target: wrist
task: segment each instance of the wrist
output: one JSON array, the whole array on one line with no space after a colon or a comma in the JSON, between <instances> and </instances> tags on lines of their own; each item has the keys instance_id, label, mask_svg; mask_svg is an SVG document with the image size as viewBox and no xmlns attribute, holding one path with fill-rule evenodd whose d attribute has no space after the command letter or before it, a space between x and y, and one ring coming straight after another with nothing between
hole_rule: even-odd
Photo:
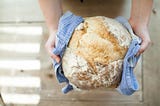
<instances>
[{"instance_id":1,"label":"wrist","mask_svg":"<svg viewBox=\"0 0 160 106\"><path fill-rule=\"evenodd\" d=\"M56 34L58 29L49 29L49 34L51 35Z\"/></svg>"},{"instance_id":2,"label":"wrist","mask_svg":"<svg viewBox=\"0 0 160 106\"><path fill-rule=\"evenodd\" d=\"M148 28L147 22L143 22L138 20L139 19L135 20L131 18L128 20L133 30L147 30Z\"/></svg>"}]
</instances>

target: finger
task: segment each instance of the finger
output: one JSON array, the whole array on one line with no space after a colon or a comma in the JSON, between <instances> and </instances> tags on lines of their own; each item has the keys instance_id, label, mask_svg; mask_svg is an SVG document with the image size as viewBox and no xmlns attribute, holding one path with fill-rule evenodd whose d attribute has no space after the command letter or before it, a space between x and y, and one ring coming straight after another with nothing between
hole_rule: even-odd
<instances>
[{"instance_id":1,"label":"finger","mask_svg":"<svg viewBox=\"0 0 160 106\"><path fill-rule=\"evenodd\" d=\"M54 49L54 48L47 46L46 47L46 48L49 54L52 59L57 60L55 61L59 63L60 61L60 57L54 54L52 50Z\"/></svg>"},{"instance_id":2,"label":"finger","mask_svg":"<svg viewBox=\"0 0 160 106\"><path fill-rule=\"evenodd\" d=\"M49 53L52 59L57 60L55 61L59 63L60 61L60 57L56 55L51 51L49 51Z\"/></svg>"},{"instance_id":3,"label":"finger","mask_svg":"<svg viewBox=\"0 0 160 106\"><path fill-rule=\"evenodd\" d=\"M148 40L144 41L143 41L141 45L140 49L136 55L137 56L138 56L144 52L148 47L150 43L150 41Z\"/></svg>"},{"instance_id":4,"label":"finger","mask_svg":"<svg viewBox=\"0 0 160 106\"><path fill-rule=\"evenodd\" d=\"M143 42L141 45L141 46L137 54L135 55L138 56L144 52L148 45L146 44L148 43Z\"/></svg>"}]
</instances>

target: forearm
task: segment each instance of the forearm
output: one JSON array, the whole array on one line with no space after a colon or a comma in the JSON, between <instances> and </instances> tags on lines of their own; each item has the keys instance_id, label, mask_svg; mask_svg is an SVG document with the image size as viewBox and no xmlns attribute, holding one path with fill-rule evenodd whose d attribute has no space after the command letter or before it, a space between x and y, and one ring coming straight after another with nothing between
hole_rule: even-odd
<instances>
[{"instance_id":1,"label":"forearm","mask_svg":"<svg viewBox=\"0 0 160 106\"><path fill-rule=\"evenodd\" d=\"M50 33L55 32L58 28L58 23L60 18L62 14L62 11L61 0L39 0L39 2L40 6L45 18L46 23Z\"/></svg>"},{"instance_id":2,"label":"forearm","mask_svg":"<svg viewBox=\"0 0 160 106\"><path fill-rule=\"evenodd\" d=\"M131 22L132 26L133 27L140 26L147 27L148 25L151 12L152 8L153 0L132 0L132 4L131 13L129 21Z\"/></svg>"},{"instance_id":3,"label":"forearm","mask_svg":"<svg viewBox=\"0 0 160 106\"><path fill-rule=\"evenodd\" d=\"M148 25L149 21L152 8L153 0L132 0L131 16L130 17L129 22L131 25L133 29L134 33L142 39L140 50L138 51L137 56L144 52L149 46L151 42L148 29Z\"/></svg>"}]
</instances>

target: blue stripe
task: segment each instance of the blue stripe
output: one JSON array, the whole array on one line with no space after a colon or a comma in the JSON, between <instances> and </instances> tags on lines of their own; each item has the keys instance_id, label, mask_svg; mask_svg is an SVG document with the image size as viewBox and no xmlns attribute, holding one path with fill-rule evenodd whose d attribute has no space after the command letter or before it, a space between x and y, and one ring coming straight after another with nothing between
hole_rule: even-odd
<instances>
[{"instance_id":1,"label":"blue stripe","mask_svg":"<svg viewBox=\"0 0 160 106\"><path fill-rule=\"evenodd\" d=\"M60 58L62 58L65 50L67 46L72 35L72 34L77 26L84 21L82 17L78 16L75 15L68 11L69 12L67 12L61 17L59 22L56 40L57 42L56 46L53 51L53 53L60 56ZM63 93L66 93L72 90L73 89L72 85L69 84L69 81L65 76L63 72L62 66L62 62L58 63L54 60L53 61L53 65L55 72L56 77L59 82L59 83L66 82L67 84L62 90Z\"/></svg>"}]
</instances>

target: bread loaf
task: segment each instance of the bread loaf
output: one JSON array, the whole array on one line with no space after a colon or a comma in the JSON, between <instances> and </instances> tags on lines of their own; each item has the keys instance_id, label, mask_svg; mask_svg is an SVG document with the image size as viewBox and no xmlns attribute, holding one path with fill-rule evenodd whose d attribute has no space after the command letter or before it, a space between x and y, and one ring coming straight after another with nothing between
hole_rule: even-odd
<instances>
[{"instance_id":1,"label":"bread loaf","mask_svg":"<svg viewBox=\"0 0 160 106\"><path fill-rule=\"evenodd\" d=\"M78 25L74 32L67 48L62 59L62 66L64 73L64 74L69 80L71 84L80 89L90 89L102 87L108 87L106 88L113 87L117 87L120 81L121 77L122 69L122 65L124 57L127 51L131 41L131 36L129 33L120 23L113 19L101 16L97 16L93 17L90 17L84 18L84 22Z\"/></svg>"}]
</instances>

